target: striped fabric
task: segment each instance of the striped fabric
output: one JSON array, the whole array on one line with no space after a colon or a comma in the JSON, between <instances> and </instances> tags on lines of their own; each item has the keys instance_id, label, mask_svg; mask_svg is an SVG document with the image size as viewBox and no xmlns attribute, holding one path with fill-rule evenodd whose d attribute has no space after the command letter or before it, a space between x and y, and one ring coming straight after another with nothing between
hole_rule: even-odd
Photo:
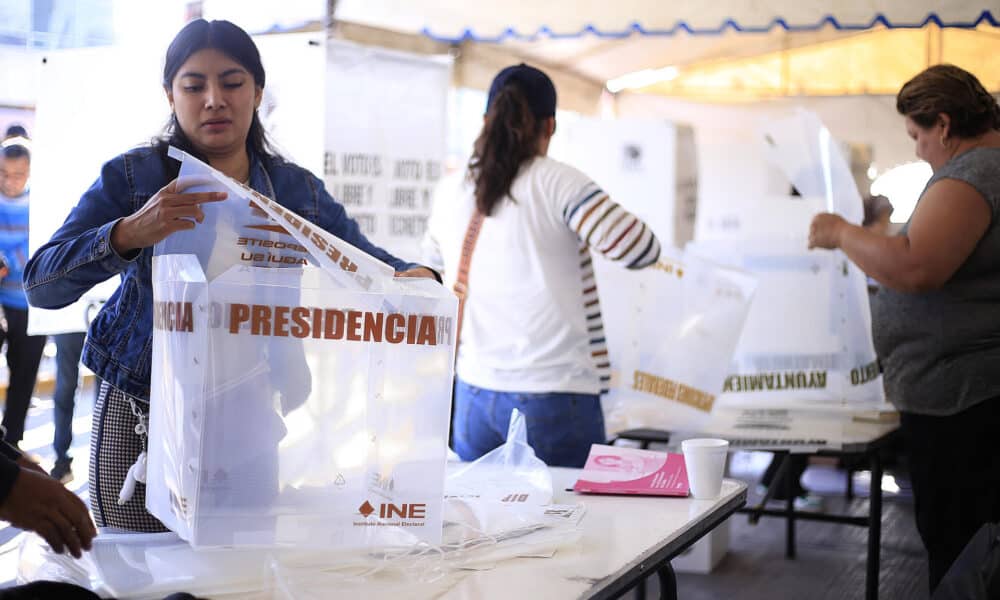
<instances>
[{"instance_id":1,"label":"striped fabric","mask_svg":"<svg viewBox=\"0 0 1000 600\"><path fill-rule=\"evenodd\" d=\"M594 250L609 260L622 263L629 269L639 269L655 263L660 253L659 243L651 229L637 217L617 204L596 184L590 183L575 201L566 206L563 213L564 222L579 236L581 242L580 255L583 289L583 299L592 360L600 378L602 395L608 392L610 377L610 365L596 282L590 250Z\"/></svg>"},{"instance_id":2,"label":"striped fabric","mask_svg":"<svg viewBox=\"0 0 1000 600\"><path fill-rule=\"evenodd\" d=\"M598 293L598 289L591 256L588 248L585 244L580 247L580 263L582 280L584 309L592 360L600 380L601 394L609 392L610 372L610 363Z\"/></svg>"},{"instance_id":3,"label":"striped fabric","mask_svg":"<svg viewBox=\"0 0 1000 600\"><path fill-rule=\"evenodd\" d=\"M624 209L616 203L600 188L591 182L576 201L565 207L563 217L568 226L575 231L583 243L609 260L623 263L628 269L639 269L653 264L659 256L660 248L658 241L650 228L637 217Z\"/></svg>"}]
</instances>

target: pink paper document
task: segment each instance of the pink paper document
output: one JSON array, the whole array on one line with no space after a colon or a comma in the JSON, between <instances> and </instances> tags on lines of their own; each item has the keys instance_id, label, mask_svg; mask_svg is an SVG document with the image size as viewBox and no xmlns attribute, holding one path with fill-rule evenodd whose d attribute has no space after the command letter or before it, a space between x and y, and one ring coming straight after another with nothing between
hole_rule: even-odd
<instances>
[{"instance_id":1,"label":"pink paper document","mask_svg":"<svg viewBox=\"0 0 1000 600\"><path fill-rule=\"evenodd\" d=\"M678 454L594 444L591 448L587 461L579 479L574 486L574 491L582 493L687 496L689 491L688 480L683 455Z\"/></svg>"}]
</instances>

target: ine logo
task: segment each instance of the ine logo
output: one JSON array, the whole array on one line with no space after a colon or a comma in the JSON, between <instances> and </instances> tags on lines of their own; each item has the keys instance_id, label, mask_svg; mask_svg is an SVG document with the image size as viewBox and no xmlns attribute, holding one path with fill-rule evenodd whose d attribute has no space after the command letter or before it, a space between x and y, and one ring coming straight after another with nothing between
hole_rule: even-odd
<instances>
[{"instance_id":1,"label":"ine logo","mask_svg":"<svg viewBox=\"0 0 1000 600\"><path fill-rule=\"evenodd\" d=\"M377 510L367 499L359 508L359 513L366 519L377 512L379 518L386 519L398 518L405 519L422 519L426 518L426 504L422 503L405 503L401 504L385 503L380 503Z\"/></svg>"}]
</instances>

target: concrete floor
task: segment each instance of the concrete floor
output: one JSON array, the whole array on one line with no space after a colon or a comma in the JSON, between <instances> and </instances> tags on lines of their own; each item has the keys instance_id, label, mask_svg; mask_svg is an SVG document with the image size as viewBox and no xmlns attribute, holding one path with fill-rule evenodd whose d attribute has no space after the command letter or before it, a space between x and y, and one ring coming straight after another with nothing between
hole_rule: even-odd
<instances>
[{"instance_id":1,"label":"concrete floor","mask_svg":"<svg viewBox=\"0 0 1000 600\"><path fill-rule=\"evenodd\" d=\"M785 521L777 518L762 518L757 525L750 525L747 515L736 515L730 519L731 533L730 550L710 575L678 573L678 597L682 600L736 599L751 600L807 599L812 600L851 600L864 598L867 549L867 529L848 525L799 521L796 526L797 556L791 560L785 559ZM883 511L879 598L883 600L924 600L928 597L925 553L914 523L912 499L904 473L889 469L883 481ZM869 472L855 473L856 500L848 501L844 498L846 472L829 464L811 464L803 478L804 486L824 498L824 511L841 514L866 515L868 510L867 492L869 481ZM751 490L749 504L755 504L759 498L753 488L771 458L769 453L737 453L731 462L730 475L747 481ZM658 584L654 578L648 582L646 598L659 598ZM633 590L625 599L638 600L642 596Z\"/></svg>"}]
</instances>

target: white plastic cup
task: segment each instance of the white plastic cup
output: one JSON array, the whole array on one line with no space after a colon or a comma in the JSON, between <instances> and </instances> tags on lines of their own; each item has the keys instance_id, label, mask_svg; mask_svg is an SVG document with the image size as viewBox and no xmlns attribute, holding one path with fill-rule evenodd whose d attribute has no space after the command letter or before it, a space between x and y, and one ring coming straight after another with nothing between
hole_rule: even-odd
<instances>
[{"instance_id":1,"label":"white plastic cup","mask_svg":"<svg viewBox=\"0 0 1000 600\"><path fill-rule=\"evenodd\" d=\"M721 439L703 438L683 440L681 445L691 493L695 499L715 499L720 495L725 468L729 442Z\"/></svg>"}]
</instances>

